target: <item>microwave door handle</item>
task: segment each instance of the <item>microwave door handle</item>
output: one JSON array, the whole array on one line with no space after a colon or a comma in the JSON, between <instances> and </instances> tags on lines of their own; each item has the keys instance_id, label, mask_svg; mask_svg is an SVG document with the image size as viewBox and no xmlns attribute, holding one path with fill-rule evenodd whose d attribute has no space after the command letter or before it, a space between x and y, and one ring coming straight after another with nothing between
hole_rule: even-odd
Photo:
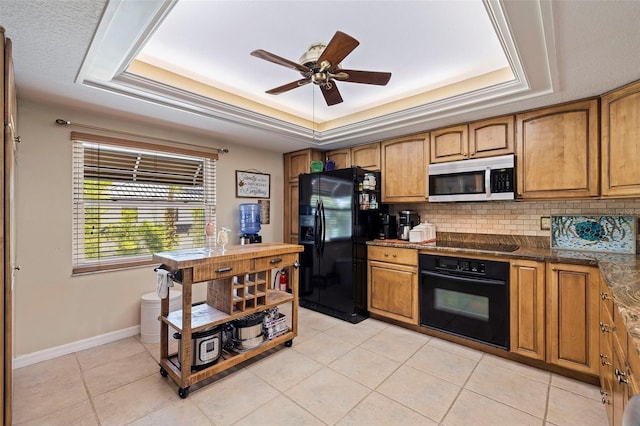
<instances>
[{"instance_id":1,"label":"microwave door handle","mask_svg":"<svg viewBox=\"0 0 640 426\"><path fill-rule=\"evenodd\" d=\"M491 168L487 167L485 171L485 189L487 197L491 197Z\"/></svg>"}]
</instances>

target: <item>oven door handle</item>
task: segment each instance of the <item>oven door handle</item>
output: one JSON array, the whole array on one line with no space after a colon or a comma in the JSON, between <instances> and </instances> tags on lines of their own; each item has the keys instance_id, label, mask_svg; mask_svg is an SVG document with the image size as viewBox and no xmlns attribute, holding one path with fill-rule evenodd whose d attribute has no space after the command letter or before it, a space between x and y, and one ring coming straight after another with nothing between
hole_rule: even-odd
<instances>
[{"instance_id":1,"label":"oven door handle","mask_svg":"<svg viewBox=\"0 0 640 426\"><path fill-rule=\"evenodd\" d=\"M421 270L419 274L426 276L443 279L447 279L459 282L463 282L471 284L492 285L496 285L505 286L507 281L481 278L476 278L460 277L452 275L438 273L427 270Z\"/></svg>"}]
</instances>

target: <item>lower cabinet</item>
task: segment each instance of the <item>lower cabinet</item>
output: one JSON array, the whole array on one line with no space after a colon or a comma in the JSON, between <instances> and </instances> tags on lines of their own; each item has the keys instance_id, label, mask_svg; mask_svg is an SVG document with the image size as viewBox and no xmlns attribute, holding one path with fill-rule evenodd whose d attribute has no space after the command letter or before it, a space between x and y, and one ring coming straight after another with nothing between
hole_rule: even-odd
<instances>
[{"instance_id":1,"label":"lower cabinet","mask_svg":"<svg viewBox=\"0 0 640 426\"><path fill-rule=\"evenodd\" d=\"M552 263L547 263L547 346L547 362L572 370L597 376L599 372L599 307L598 303L600 274L598 268L587 266Z\"/></svg>"},{"instance_id":2,"label":"lower cabinet","mask_svg":"<svg viewBox=\"0 0 640 426\"><path fill-rule=\"evenodd\" d=\"M414 325L418 325L418 250L389 247L371 246L368 249L368 308L369 312L395 320Z\"/></svg>"},{"instance_id":3,"label":"lower cabinet","mask_svg":"<svg viewBox=\"0 0 640 426\"><path fill-rule=\"evenodd\" d=\"M545 360L545 263L541 262L523 260L511 261L510 284L510 351L531 358L541 360Z\"/></svg>"},{"instance_id":4,"label":"lower cabinet","mask_svg":"<svg viewBox=\"0 0 640 426\"><path fill-rule=\"evenodd\" d=\"M600 363L600 377L602 402L605 406L610 425L621 425L623 414L629 398L634 395L640 393L640 384L638 377L640 370L640 359L637 351L632 342L628 337L627 329L617 307L613 304L610 292L605 282L601 279L600 290L600 320L599 324L600 338L600 349L599 353Z\"/></svg>"},{"instance_id":5,"label":"lower cabinet","mask_svg":"<svg viewBox=\"0 0 640 426\"><path fill-rule=\"evenodd\" d=\"M600 373L599 356L599 330L598 323L600 316L598 300L600 276L599 271L596 267L522 260L512 260L510 279L510 340L511 352L559 366L574 371L596 376Z\"/></svg>"}]
</instances>

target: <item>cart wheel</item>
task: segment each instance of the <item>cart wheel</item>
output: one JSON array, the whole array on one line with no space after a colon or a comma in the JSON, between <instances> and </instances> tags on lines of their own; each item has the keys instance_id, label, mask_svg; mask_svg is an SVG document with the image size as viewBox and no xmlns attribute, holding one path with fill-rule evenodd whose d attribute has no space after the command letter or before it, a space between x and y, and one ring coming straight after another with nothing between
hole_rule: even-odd
<instances>
[{"instance_id":1,"label":"cart wheel","mask_svg":"<svg viewBox=\"0 0 640 426\"><path fill-rule=\"evenodd\" d=\"M178 388L178 395L183 399L187 398L187 397L189 394L189 387L184 387L186 388Z\"/></svg>"},{"instance_id":2,"label":"cart wheel","mask_svg":"<svg viewBox=\"0 0 640 426\"><path fill-rule=\"evenodd\" d=\"M167 376L168 378L168 372L162 367L160 367L160 372L161 376L166 378Z\"/></svg>"},{"instance_id":3,"label":"cart wheel","mask_svg":"<svg viewBox=\"0 0 640 426\"><path fill-rule=\"evenodd\" d=\"M292 347L293 343L293 342L292 338L291 340L285 341L284 344L285 347Z\"/></svg>"}]
</instances>

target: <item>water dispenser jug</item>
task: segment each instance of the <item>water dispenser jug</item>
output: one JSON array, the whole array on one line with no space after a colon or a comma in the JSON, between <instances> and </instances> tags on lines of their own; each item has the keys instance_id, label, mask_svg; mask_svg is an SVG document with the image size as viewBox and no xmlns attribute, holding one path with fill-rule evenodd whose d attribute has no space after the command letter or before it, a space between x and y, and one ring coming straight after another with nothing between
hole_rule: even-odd
<instances>
[{"instance_id":1,"label":"water dispenser jug","mask_svg":"<svg viewBox=\"0 0 640 426\"><path fill-rule=\"evenodd\" d=\"M243 233L241 242L248 238L250 243L261 242L261 237L257 235L261 228L260 221L260 206L256 203L245 203L240 205L240 228L242 235Z\"/></svg>"}]
</instances>

